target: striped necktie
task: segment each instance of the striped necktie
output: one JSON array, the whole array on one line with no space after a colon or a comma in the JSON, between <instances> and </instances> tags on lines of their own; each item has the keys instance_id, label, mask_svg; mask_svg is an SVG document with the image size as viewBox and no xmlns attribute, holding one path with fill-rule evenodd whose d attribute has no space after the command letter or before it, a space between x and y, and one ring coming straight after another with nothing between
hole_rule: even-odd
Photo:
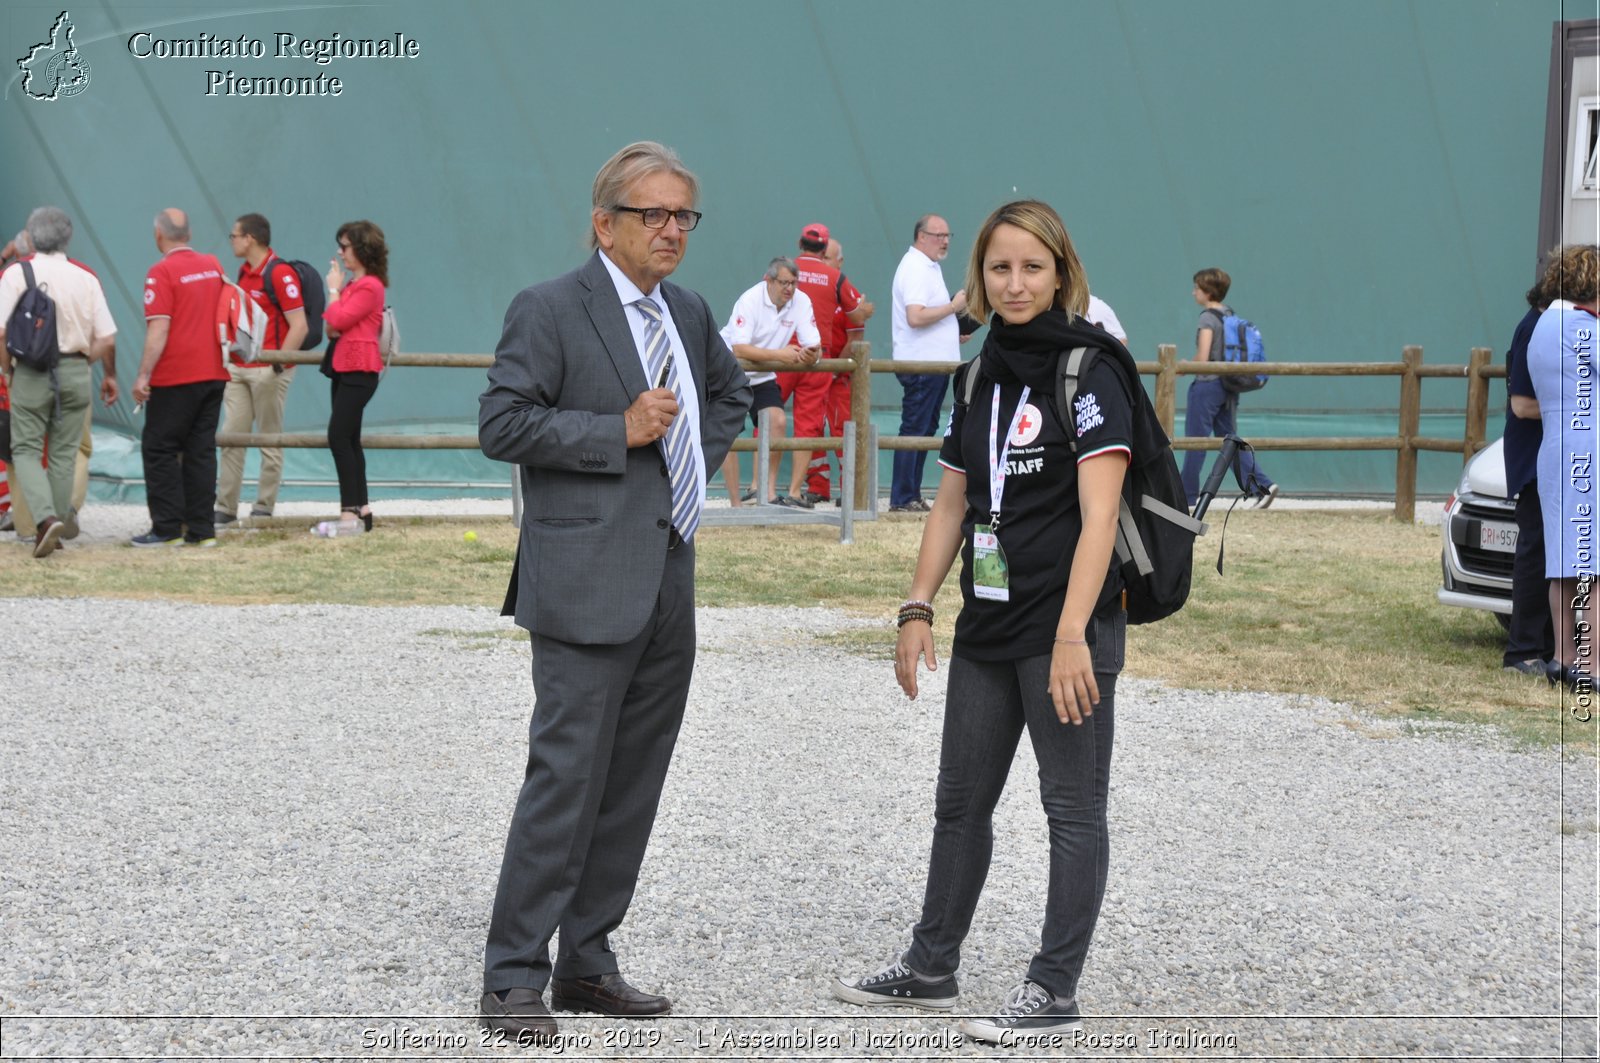
<instances>
[{"instance_id":1,"label":"striped necktie","mask_svg":"<svg viewBox=\"0 0 1600 1063\"><path fill-rule=\"evenodd\" d=\"M672 498L672 523L685 543L692 539L700 517L700 503L695 477L695 464L687 419L683 414L683 393L670 342L663 325L661 308L651 299L645 298L633 303L645 316L644 353L651 386L661 379L663 366L667 368L667 384L679 402L679 414L670 425L663 441L668 466Z\"/></svg>"}]
</instances>

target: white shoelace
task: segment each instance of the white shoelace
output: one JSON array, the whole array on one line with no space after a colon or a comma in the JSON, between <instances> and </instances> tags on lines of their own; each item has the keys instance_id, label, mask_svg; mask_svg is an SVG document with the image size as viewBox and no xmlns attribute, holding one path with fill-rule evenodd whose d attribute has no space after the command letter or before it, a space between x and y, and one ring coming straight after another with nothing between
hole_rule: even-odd
<instances>
[{"instance_id":1,"label":"white shoelace","mask_svg":"<svg viewBox=\"0 0 1600 1063\"><path fill-rule=\"evenodd\" d=\"M913 973L902 960L896 960L878 972L862 980L862 985L875 984L900 978L912 977Z\"/></svg>"},{"instance_id":2,"label":"white shoelace","mask_svg":"<svg viewBox=\"0 0 1600 1063\"><path fill-rule=\"evenodd\" d=\"M1012 990L997 1013L995 1018L1023 1018L1054 1001L1054 996L1041 986L1030 981L1024 981Z\"/></svg>"}]
</instances>

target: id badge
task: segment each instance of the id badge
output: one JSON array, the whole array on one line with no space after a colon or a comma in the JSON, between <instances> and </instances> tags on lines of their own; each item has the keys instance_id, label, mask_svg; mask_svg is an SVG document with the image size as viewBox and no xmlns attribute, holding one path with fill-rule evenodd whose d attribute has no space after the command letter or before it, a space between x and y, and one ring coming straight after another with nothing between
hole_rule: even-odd
<instances>
[{"instance_id":1,"label":"id badge","mask_svg":"<svg viewBox=\"0 0 1600 1063\"><path fill-rule=\"evenodd\" d=\"M973 586L975 596L981 599L1000 601L1009 601L1009 573L1006 558L997 538L988 525L974 525L973 538Z\"/></svg>"}]
</instances>

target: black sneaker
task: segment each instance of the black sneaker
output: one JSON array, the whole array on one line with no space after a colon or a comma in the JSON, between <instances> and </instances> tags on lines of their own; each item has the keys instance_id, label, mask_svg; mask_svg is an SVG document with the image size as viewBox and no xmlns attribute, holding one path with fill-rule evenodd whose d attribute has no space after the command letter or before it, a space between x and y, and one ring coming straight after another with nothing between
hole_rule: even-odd
<instances>
[{"instance_id":1,"label":"black sneaker","mask_svg":"<svg viewBox=\"0 0 1600 1063\"><path fill-rule=\"evenodd\" d=\"M837 979L832 988L835 997L846 1002L863 1006L914 1007L933 1010L950 1010L958 1000L959 990L954 975L928 980L916 974L900 959L881 970L853 982Z\"/></svg>"},{"instance_id":2,"label":"black sneaker","mask_svg":"<svg viewBox=\"0 0 1600 1063\"><path fill-rule=\"evenodd\" d=\"M252 507L250 514L250 518L271 518L273 514L272 510L258 504Z\"/></svg>"},{"instance_id":3,"label":"black sneaker","mask_svg":"<svg viewBox=\"0 0 1600 1063\"><path fill-rule=\"evenodd\" d=\"M756 496L756 492L753 488L742 493L740 500L743 503L749 503L755 500Z\"/></svg>"},{"instance_id":4,"label":"black sneaker","mask_svg":"<svg viewBox=\"0 0 1600 1063\"><path fill-rule=\"evenodd\" d=\"M230 524L236 522L237 518L236 514L228 511L217 509L213 513L214 520L214 524L219 526Z\"/></svg>"},{"instance_id":5,"label":"black sneaker","mask_svg":"<svg viewBox=\"0 0 1600 1063\"><path fill-rule=\"evenodd\" d=\"M1013 1044L1031 1037L1071 1034L1082 1030L1080 1011L1075 997L1062 1002L1038 983L1026 980L1011 991L995 1016L985 1019L964 1019L959 1024L959 1031L972 1039L1005 1045Z\"/></svg>"},{"instance_id":6,"label":"black sneaker","mask_svg":"<svg viewBox=\"0 0 1600 1063\"><path fill-rule=\"evenodd\" d=\"M142 548L149 547L174 547L179 546L184 542L181 536L167 536L159 534L152 530L131 539L130 544L134 547Z\"/></svg>"},{"instance_id":7,"label":"black sneaker","mask_svg":"<svg viewBox=\"0 0 1600 1063\"><path fill-rule=\"evenodd\" d=\"M798 500L805 504L809 507L821 503L827 503L831 501L830 496L817 493L807 490L802 493Z\"/></svg>"},{"instance_id":8,"label":"black sneaker","mask_svg":"<svg viewBox=\"0 0 1600 1063\"><path fill-rule=\"evenodd\" d=\"M808 492L803 492L799 497L792 494L783 496L793 505L806 509L813 509L815 505L815 497Z\"/></svg>"}]
</instances>

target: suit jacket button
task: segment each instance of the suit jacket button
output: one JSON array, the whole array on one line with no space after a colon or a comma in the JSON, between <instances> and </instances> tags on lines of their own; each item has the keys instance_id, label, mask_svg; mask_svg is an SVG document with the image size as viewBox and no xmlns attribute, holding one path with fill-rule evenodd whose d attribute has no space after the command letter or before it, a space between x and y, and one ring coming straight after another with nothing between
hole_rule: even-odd
<instances>
[{"instance_id":1,"label":"suit jacket button","mask_svg":"<svg viewBox=\"0 0 1600 1063\"><path fill-rule=\"evenodd\" d=\"M663 463L660 467L660 474L662 477L666 477L669 475L669 471L668 467Z\"/></svg>"},{"instance_id":2,"label":"suit jacket button","mask_svg":"<svg viewBox=\"0 0 1600 1063\"><path fill-rule=\"evenodd\" d=\"M669 522L665 519L658 519L657 523L657 527L661 529L665 529L669 527Z\"/></svg>"}]
</instances>

